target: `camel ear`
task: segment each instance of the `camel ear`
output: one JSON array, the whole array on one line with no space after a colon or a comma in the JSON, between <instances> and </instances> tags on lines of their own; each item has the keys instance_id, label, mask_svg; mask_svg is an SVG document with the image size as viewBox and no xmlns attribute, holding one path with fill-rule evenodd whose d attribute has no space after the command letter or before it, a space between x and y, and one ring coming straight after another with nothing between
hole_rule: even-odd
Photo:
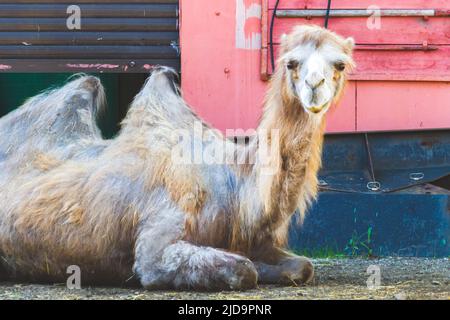
<instances>
[{"instance_id":1,"label":"camel ear","mask_svg":"<svg viewBox=\"0 0 450 320\"><path fill-rule=\"evenodd\" d=\"M345 39L345 45L346 49L350 52L354 49L355 44L355 40L351 37L349 37Z\"/></svg>"}]
</instances>

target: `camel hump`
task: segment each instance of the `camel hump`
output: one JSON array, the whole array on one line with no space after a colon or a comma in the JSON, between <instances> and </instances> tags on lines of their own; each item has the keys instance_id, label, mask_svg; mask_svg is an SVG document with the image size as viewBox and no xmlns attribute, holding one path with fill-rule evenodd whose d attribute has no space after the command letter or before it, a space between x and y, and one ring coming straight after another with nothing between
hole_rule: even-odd
<instances>
[{"instance_id":1,"label":"camel hump","mask_svg":"<svg viewBox=\"0 0 450 320\"><path fill-rule=\"evenodd\" d=\"M159 90L166 90L169 88L177 95L181 95L180 86L179 88L180 81L180 77L177 71L170 67L157 65L153 67L150 71L150 76L147 81L146 86L149 85L154 89Z\"/></svg>"},{"instance_id":2,"label":"camel hump","mask_svg":"<svg viewBox=\"0 0 450 320\"><path fill-rule=\"evenodd\" d=\"M87 94L86 98L92 102L89 105L93 116L97 116L98 113L104 110L106 104L106 100L104 88L99 78L94 76L82 74L77 74L75 79L71 81L64 86L57 90L65 94L66 99L70 100L73 96L78 94L83 93Z\"/></svg>"},{"instance_id":3,"label":"camel hump","mask_svg":"<svg viewBox=\"0 0 450 320\"><path fill-rule=\"evenodd\" d=\"M24 157L36 151L52 150L60 146L62 141L66 144L76 142L81 139L89 138L94 139L101 139L101 134L95 120L99 112L105 104L105 98L103 86L97 77L79 74L69 78L68 82L61 87L48 90L29 99L20 107L0 119L0 153L4 155L0 157L4 162L10 155L19 153Z\"/></svg>"}]
</instances>

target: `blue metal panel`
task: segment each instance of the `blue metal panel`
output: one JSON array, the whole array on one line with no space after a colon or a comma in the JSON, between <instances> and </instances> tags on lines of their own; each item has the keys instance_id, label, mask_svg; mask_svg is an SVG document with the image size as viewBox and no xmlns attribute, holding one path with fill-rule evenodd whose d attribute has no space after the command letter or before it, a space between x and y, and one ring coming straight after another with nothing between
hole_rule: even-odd
<instances>
[{"instance_id":1,"label":"blue metal panel","mask_svg":"<svg viewBox=\"0 0 450 320\"><path fill-rule=\"evenodd\" d=\"M380 133L372 133L368 134L369 147L373 162L374 172L377 180L381 185L381 192L390 192L415 185L433 181L450 174L450 130L441 130L439 131ZM323 184L321 189L330 191L361 192L369 192L366 184L372 180L364 134L328 135L325 142L323 157L323 169L319 175Z\"/></svg>"},{"instance_id":2,"label":"blue metal panel","mask_svg":"<svg viewBox=\"0 0 450 320\"><path fill-rule=\"evenodd\" d=\"M448 207L450 194L447 190L427 185L387 194L383 193L363 194L352 193L322 192L317 203L313 206L306 218L303 227L293 222L290 234L290 248L304 253L327 252L349 255L364 255L385 256L390 255L432 257L446 257L450 256L449 242L450 238L450 223Z\"/></svg>"}]
</instances>

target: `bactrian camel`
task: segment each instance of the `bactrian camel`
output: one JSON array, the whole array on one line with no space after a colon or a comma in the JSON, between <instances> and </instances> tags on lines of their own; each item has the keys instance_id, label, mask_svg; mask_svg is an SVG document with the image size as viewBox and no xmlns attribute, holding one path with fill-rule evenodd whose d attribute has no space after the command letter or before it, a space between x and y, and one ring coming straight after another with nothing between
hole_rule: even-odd
<instances>
[{"instance_id":1,"label":"bactrian camel","mask_svg":"<svg viewBox=\"0 0 450 320\"><path fill-rule=\"evenodd\" d=\"M80 266L83 283L103 282L124 283L130 279L137 280L147 289L173 288L201 290L246 289L255 287L259 283L299 284L308 282L314 277L313 265L307 258L294 255L285 250L288 227L296 210L300 212L300 222L309 204L316 197L326 114L332 104L337 102L345 84L347 71L353 66L352 53L354 42L319 27L299 26L290 34L283 37L275 74L270 81L262 118L254 136L247 145L238 146L199 119L181 97L173 69L156 67L132 103L117 137L109 141L101 140L95 122L95 116L103 91L99 81L92 77L80 77L62 88L33 99L24 106L1 120L0 164L15 173L0 181L0 253L4 274L37 281L65 281L67 267L74 264ZM195 152L187 158L178 155L194 150L198 146L202 147L201 158ZM37 119L41 120L30 132L25 127ZM218 160L220 153L227 161L204 161L206 157ZM7 139L13 142L9 148Z\"/></svg>"}]
</instances>

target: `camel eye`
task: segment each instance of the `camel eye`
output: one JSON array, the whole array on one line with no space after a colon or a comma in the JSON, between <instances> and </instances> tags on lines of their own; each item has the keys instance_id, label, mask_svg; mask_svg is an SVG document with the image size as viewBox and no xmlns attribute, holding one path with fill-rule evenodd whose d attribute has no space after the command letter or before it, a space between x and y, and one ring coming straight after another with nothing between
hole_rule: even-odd
<instances>
[{"instance_id":1,"label":"camel eye","mask_svg":"<svg viewBox=\"0 0 450 320\"><path fill-rule=\"evenodd\" d=\"M298 68L299 64L299 62L295 60L291 60L287 63L287 67L289 70L293 70Z\"/></svg>"},{"instance_id":2,"label":"camel eye","mask_svg":"<svg viewBox=\"0 0 450 320\"><path fill-rule=\"evenodd\" d=\"M339 71L344 71L346 66L344 62L338 62L334 64L335 69Z\"/></svg>"}]
</instances>

